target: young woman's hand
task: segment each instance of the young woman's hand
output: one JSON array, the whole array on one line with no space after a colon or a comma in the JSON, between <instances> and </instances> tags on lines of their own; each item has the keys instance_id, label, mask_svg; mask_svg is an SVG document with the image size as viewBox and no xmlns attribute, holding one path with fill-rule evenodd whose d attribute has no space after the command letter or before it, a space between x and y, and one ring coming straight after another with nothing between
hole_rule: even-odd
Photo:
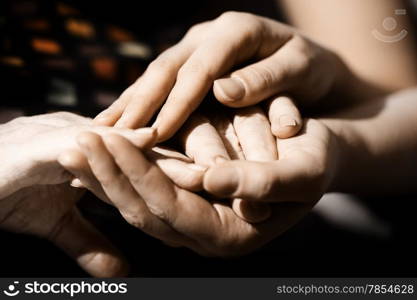
<instances>
[{"instance_id":1,"label":"young woman's hand","mask_svg":"<svg viewBox=\"0 0 417 300\"><path fill-rule=\"evenodd\" d=\"M337 88L339 81L351 75L343 63L334 53L319 46L303 36L293 28L270 19L246 13L234 12L226 12L217 19L193 26L180 42L163 53L152 63L141 77L131 86L107 109L98 115L95 120L96 124L132 128L138 128L146 125L162 105L153 127L157 128L159 141L166 140L175 133L199 105L211 88L217 100L230 107L243 107L255 104L277 94L288 93L292 95L298 104L308 106ZM283 101L278 107L278 117L274 120L275 128L288 127L290 136L295 135L302 126L298 111L293 101ZM282 138L288 136L281 136L278 129L274 134Z\"/></svg>"}]
</instances>

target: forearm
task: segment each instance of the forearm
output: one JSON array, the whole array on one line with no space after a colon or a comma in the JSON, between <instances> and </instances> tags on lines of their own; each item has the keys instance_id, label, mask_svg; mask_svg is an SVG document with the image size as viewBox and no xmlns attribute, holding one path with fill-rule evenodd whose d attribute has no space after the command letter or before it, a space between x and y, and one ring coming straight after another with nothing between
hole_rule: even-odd
<instances>
[{"instance_id":1,"label":"forearm","mask_svg":"<svg viewBox=\"0 0 417 300\"><path fill-rule=\"evenodd\" d=\"M408 1L400 0L370 0L366 1L360 0L337 1L329 0L277 0L283 9L290 23L321 44L333 50L344 59L349 67L361 78L380 88L394 91L415 85L417 81L417 60L415 55L415 37L409 14L398 16L394 14L395 9L407 8ZM385 18L390 16L394 17L398 24L395 33L399 32L403 29L408 31L407 37L395 43L385 43L375 38L370 32L375 29L383 32L382 23Z\"/></svg>"},{"instance_id":2,"label":"forearm","mask_svg":"<svg viewBox=\"0 0 417 300\"><path fill-rule=\"evenodd\" d=\"M328 191L336 191L366 194L408 194L417 192L417 90L411 90L393 94L382 100L377 100L360 105L352 109L322 120L335 135L338 151L337 165Z\"/></svg>"}]
</instances>

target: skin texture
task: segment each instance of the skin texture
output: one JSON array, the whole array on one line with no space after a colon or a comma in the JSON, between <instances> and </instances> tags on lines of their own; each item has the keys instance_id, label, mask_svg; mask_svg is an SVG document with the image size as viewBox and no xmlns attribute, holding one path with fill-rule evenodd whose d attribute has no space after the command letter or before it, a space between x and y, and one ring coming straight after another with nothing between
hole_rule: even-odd
<instances>
[{"instance_id":1,"label":"skin texture","mask_svg":"<svg viewBox=\"0 0 417 300\"><path fill-rule=\"evenodd\" d=\"M140 131L134 131L125 129L111 128L100 126L91 127L92 124L91 119L82 117L71 113L61 112L30 117L21 117L0 126L0 132L1 154L4 160L8 162L2 169L2 179L0 182L0 199L19 189L36 184L51 184L64 182L68 179L68 175L57 162L58 155L65 150L78 148L74 138L81 132L90 129L99 134L107 132L113 132L123 135L128 138L138 146L147 146L141 142L146 138L151 144L155 134L151 129L144 129ZM51 146L51 141L59 141Z\"/></svg>"},{"instance_id":2,"label":"skin texture","mask_svg":"<svg viewBox=\"0 0 417 300\"><path fill-rule=\"evenodd\" d=\"M301 31L264 18L235 12L223 14L220 18L193 27L182 41L161 55L137 82L126 90L118 101L96 119L96 124L135 128L144 126L158 109L163 106L156 123L159 141L172 136L212 88L217 100L230 107L240 107L260 102L277 93L291 94L269 101L267 111L273 128L267 128L265 118L259 108L242 109L225 120L190 120L192 129L184 135L183 149L188 156L164 147L145 148L156 141L153 131L137 132L120 128L91 127L91 120L70 114L54 114L18 119L0 127L1 154L5 162L0 179L0 227L12 231L37 235L48 239L64 250L92 275L108 277L127 274L127 265L122 256L77 210L76 204L82 193L64 183L76 176L75 185L87 187L103 200L117 207L131 224L173 246L186 246L202 254L226 256L243 254L258 248L299 221L326 191L365 193L415 192L415 184L408 179L416 176L416 127L415 91L394 95L327 118L307 119L303 131L293 139L274 141L271 133L281 138L291 137L301 129L302 120L293 100L305 107L334 100L334 93L358 99L375 95L375 90L391 91L417 83L412 31L401 43L383 44L370 37L369 32L396 8L404 6L402 1L387 0L383 2L352 0L342 4L329 0L320 0L307 10L305 0L283 1L290 19ZM304 37L304 32L335 52L346 61L353 74L334 53L319 46ZM202 197L194 193L202 188L216 196ZM236 71L235 67L249 59L255 62ZM408 20L402 17L399 25L410 31ZM197 151L200 143L210 146L201 151ZM135 168L127 161L126 157L132 158ZM334 12L329 16L326 12L326 7Z\"/></svg>"},{"instance_id":3,"label":"skin texture","mask_svg":"<svg viewBox=\"0 0 417 300\"><path fill-rule=\"evenodd\" d=\"M199 167L203 171L221 161L236 159L249 159L255 161L273 161L278 159L276 141L272 134L270 124L264 111L259 107L252 107L221 113L211 114L207 117L200 114L195 114L188 120L178 136L182 149L187 156L177 154L171 159L157 159L156 163L163 169L165 173L175 181L178 186L193 191L198 191L202 189L204 172L190 172L178 165L183 161L195 163L194 168ZM249 222L254 223L263 221L269 217L271 213L269 206L265 204L250 203L241 198L232 198L231 202L234 212L243 219ZM148 157L155 158L155 149L162 149L155 147L146 153ZM81 158L75 153L68 153L69 157L76 155L75 161ZM82 175L73 167L72 169L81 180ZM84 162L79 166L86 167ZM98 184L90 183L96 186ZM77 185L81 187L82 183ZM164 149L165 152L170 150Z\"/></svg>"},{"instance_id":4,"label":"skin texture","mask_svg":"<svg viewBox=\"0 0 417 300\"><path fill-rule=\"evenodd\" d=\"M158 167L147 160L144 154L139 151L129 142L119 136L111 135L102 138L94 134L82 135L80 141L83 154L87 157L92 172L99 181L108 196L130 224L157 238L187 247L203 255L210 255L230 256L242 254L252 251L295 223L309 210L310 203L293 205L284 204L277 207L277 211L267 221L257 224L248 223L236 215L228 203L223 200L216 200L212 198L205 199L187 190L182 189L173 184Z\"/></svg>"},{"instance_id":5,"label":"skin texture","mask_svg":"<svg viewBox=\"0 0 417 300\"><path fill-rule=\"evenodd\" d=\"M216 19L193 26L181 41L160 55L137 81L124 92L114 104L97 116L97 124L134 128L143 127L162 106L154 125L158 130L158 140L165 140L172 136L198 106L211 88L218 101L228 106L237 107L252 105L278 93L288 93L302 109L313 106L322 109L349 105L356 101L379 96L417 84L417 65L414 30L408 15L396 17L399 29L407 29L407 38L395 43L384 43L373 37L371 31L375 29L381 31L381 24L386 17L392 16L396 8L408 8L408 2L402 0L370 1L357 0L338 2L330 0L320 0L312 2L308 0L277 0L287 18L297 29L272 20L245 13L227 12ZM302 126L298 111L293 102L288 102L284 105L278 106L280 110L276 119L271 119L273 133L281 139L295 135ZM315 40L330 51L309 40L306 36Z\"/></svg>"},{"instance_id":6,"label":"skin texture","mask_svg":"<svg viewBox=\"0 0 417 300\"><path fill-rule=\"evenodd\" d=\"M288 93L300 103L306 106L310 105L331 92L342 78L353 76L338 57L300 34L293 28L273 20L246 13L228 12L214 20L193 26L181 41L160 55L148 68L142 76L119 97L109 108L98 115L95 120L96 124L133 128L145 126L156 112L162 106L153 127L157 128L159 141L168 139L176 132L194 110L198 107L209 90L213 90L216 99L225 105L232 107L243 107L253 105L279 93ZM279 111L278 118L273 120L273 132L281 138L296 134L302 126L298 111L293 102L289 100L276 107ZM254 59L255 62L236 70L236 66ZM286 129L282 136L279 128L291 126L291 130Z\"/></svg>"},{"instance_id":7,"label":"skin texture","mask_svg":"<svg viewBox=\"0 0 417 300\"><path fill-rule=\"evenodd\" d=\"M411 20L411 14L410 1L400 0L369 0L365 1L359 0L340 1L326 0L277 0L289 23L296 27L304 34L340 55L357 76L375 86L387 91L394 91L417 85L417 71L416 44L414 26ZM376 39L370 32L375 29L388 36L397 34L403 29L408 31L406 38L394 43L385 43ZM397 23L397 28L391 32L387 32L382 25L385 17L393 17ZM399 16L394 14L394 9L407 9L407 14Z\"/></svg>"},{"instance_id":8,"label":"skin texture","mask_svg":"<svg viewBox=\"0 0 417 300\"><path fill-rule=\"evenodd\" d=\"M36 235L48 239L62 249L77 262L87 272L96 277L110 277L126 275L128 271L128 265L122 256L101 233L96 230L79 212L76 205L83 193L81 189L71 188L67 182L74 177L60 165L63 164L74 164L78 167L85 167L89 164L73 155L62 157L62 152L77 153L78 146L76 138L81 132L87 131L99 134L114 133L127 138L136 147L144 149L154 142L156 132L150 128L133 131L134 130L94 126L91 119L68 113L55 113L29 117L18 118L0 126L0 152L4 160L0 184L0 228L14 232ZM204 169L192 163L190 159L184 155L163 147L155 147L148 150L149 155L177 185L190 190L201 190L204 173ZM105 202L111 203L103 191L98 190L97 184L94 188ZM90 188L88 180L81 176L82 182Z\"/></svg>"},{"instance_id":9,"label":"skin texture","mask_svg":"<svg viewBox=\"0 0 417 300\"><path fill-rule=\"evenodd\" d=\"M269 206L268 219L259 223L248 222L242 215L245 211L244 205L234 204L239 199L255 199L253 194L231 194L205 198L179 187L169 180L166 175L141 152L127 140L115 135L100 136L92 133L83 133L78 139L81 151L88 161L90 171L81 176L86 171L67 164L63 165L76 176L87 178L91 182L98 180L100 188L94 191L100 198L102 189L108 198L119 210L129 223L145 232L170 244L185 246L203 255L232 256L248 253L261 246L299 221L320 198L330 177L324 167L331 158L327 151L332 140L330 131L319 122L310 119L306 125L306 131L298 137L287 140L277 148L283 157L282 168L285 169L292 164L300 167L281 176L280 180L288 182L288 189L273 195L282 202ZM253 161L246 163L252 168L251 173L258 176L257 183L266 178L276 170L276 164L281 167L280 161L270 155L271 151L266 151L262 156L249 146L258 139L262 143L268 143L268 139L263 140L257 132L265 131L264 121L266 117L255 108L240 110L232 119L236 135L241 135L244 140L240 142L244 149L242 152L245 157L254 157ZM211 147L200 147L200 151L194 151L195 147L211 136L215 140L213 132L219 121L213 126L200 116L189 119L189 125L184 129L186 152L201 164L206 164L212 170L229 164L242 163L238 160L212 159L217 153L224 151L220 143L211 142ZM227 182L238 177L221 174L222 178ZM272 138L271 147L277 147L270 130L268 136ZM252 207L248 210L262 215L262 208L258 211ZM205 190L210 191L206 184L207 172L204 181ZM265 203L254 203L255 208ZM94 187L98 184L89 184L85 186ZM236 199L229 205L229 198ZM261 169L267 167L269 174ZM317 173L311 173L309 169L314 169ZM257 129L253 133L247 129ZM241 215L235 211L240 208ZM298 188L301 183L304 189Z\"/></svg>"},{"instance_id":10,"label":"skin texture","mask_svg":"<svg viewBox=\"0 0 417 300\"><path fill-rule=\"evenodd\" d=\"M408 178L415 178L417 172L415 156L417 145L415 141L417 124L415 101L417 90L392 95L382 100L371 102L339 115L318 119L307 119L303 130L297 137L279 141L278 148L280 159L274 162L222 161L210 167L204 178L204 188L218 197L205 198L177 186L166 177L163 172L125 138L115 135L100 136L95 134L83 135L80 142L81 151L86 157L93 173L116 206L130 223L156 237L166 239L174 238L176 245L183 245L203 255L231 256L247 253L263 245L295 224L308 212L326 191L338 191L361 192L363 187L376 193L385 193L384 189L368 188L387 185L391 191L415 191L415 183ZM264 222L252 225L238 217L222 197L244 197L247 201L271 203L272 215ZM163 221L164 229L147 223L151 215ZM136 208L145 205L148 209L145 215L136 213ZM392 171L392 176L387 176L383 169ZM175 229L175 235L170 235L168 228Z\"/></svg>"},{"instance_id":11,"label":"skin texture","mask_svg":"<svg viewBox=\"0 0 417 300\"><path fill-rule=\"evenodd\" d=\"M202 115L195 114L190 117L180 135L183 142L185 153L195 161L195 163L209 167L215 165L220 162L232 159L248 159L256 161L272 161L277 159L276 142L272 134L269 122L262 109L257 107L236 110L232 113L221 115L217 112L215 117L210 116L210 120ZM231 201L233 209L238 216L247 221L253 223L264 221L270 214L270 209L268 205L250 203L240 198L232 198Z\"/></svg>"}]
</instances>

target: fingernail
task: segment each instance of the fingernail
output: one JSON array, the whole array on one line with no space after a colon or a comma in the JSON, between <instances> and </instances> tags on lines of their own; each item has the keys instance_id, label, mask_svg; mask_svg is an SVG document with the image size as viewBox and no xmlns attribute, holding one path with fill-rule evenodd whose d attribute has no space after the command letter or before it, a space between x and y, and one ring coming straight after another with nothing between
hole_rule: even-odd
<instances>
[{"instance_id":1,"label":"fingernail","mask_svg":"<svg viewBox=\"0 0 417 300\"><path fill-rule=\"evenodd\" d=\"M226 197L233 195L238 188L239 184L239 174L238 170L234 167L228 166L223 167L219 166L217 167L213 167L208 170L204 178L204 187L208 192L212 193L217 196Z\"/></svg>"},{"instance_id":2,"label":"fingernail","mask_svg":"<svg viewBox=\"0 0 417 300\"><path fill-rule=\"evenodd\" d=\"M76 178L75 178L71 181L70 185L75 188L83 188L84 186L81 181L80 179Z\"/></svg>"},{"instance_id":3,"label":"fingernail","mask_svg":"<svg viewBox=\"0 0 417 300\"><path fill-rule=\"evenodd\" d=\"M226 99L225 100L231 101L235 101L239 100L243 98L245 94L245 88L241 80L240 80L236 78L225 78L223 79L219 79L214 82L215 88L217 88L223 95Z\"/></svg>"},{"instance_id":4,"label":"fingernail","mask_svg":"<svg viewBox=\"0 0 417 300\"><path fill-rule=\"evenodd\" d=\"M297 123L293 118L288 115L281 115L279 119L279 123L281 127L294 127L298 124Z\"/></svg>"}]
</instances>

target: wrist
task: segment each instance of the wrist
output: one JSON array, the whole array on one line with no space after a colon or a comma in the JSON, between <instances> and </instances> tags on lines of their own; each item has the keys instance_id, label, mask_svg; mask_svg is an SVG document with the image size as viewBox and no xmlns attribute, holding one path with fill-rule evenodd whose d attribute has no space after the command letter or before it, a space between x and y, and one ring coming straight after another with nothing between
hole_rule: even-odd
<instances>
[{"instance_id":1,"label":"wrist","mask_svg":"<svg viewBox=\"0 0 417 300\"><path fill-rule=\"evenodd\" d=\"M330 170L330 174L326 192L348 192L352 190L352 176L355 176L355 169L358 164L360 165L360 153L364 153L363 143L358 132L356 132L355 127L348 121L337 119L323 119L321 120L331 132L330 154L332 158L329 169Z\"/></svg>"},{"instance_id":2,"label":"wrist","mask_svg":"<svg viewBox=\"0 0 417 300\"><path fill-rule=\"evenodd\" d=\"M370 82L353 71L351 69L342 58L335 54L334 53L335 76L334 83L330 91L328 96L331 99L337 99L337 103L333 103L332 107L339 109L340 108L345 108L360 104L372 99L381 98L392 92L392 91Z\"/></svg>"}]
</instances>

